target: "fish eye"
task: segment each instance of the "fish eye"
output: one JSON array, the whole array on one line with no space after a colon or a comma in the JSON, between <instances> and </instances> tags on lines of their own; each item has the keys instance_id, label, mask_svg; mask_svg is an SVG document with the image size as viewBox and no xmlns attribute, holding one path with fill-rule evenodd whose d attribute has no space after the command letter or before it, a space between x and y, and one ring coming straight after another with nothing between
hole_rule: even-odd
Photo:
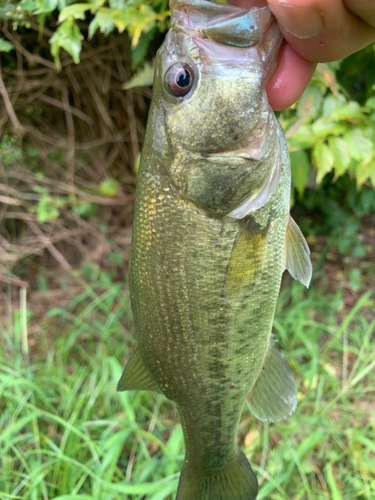
<instances>
[{"instance_id":1,"label":"fish eye","mask_svg":"<svg viewBox=\"0 0 375 500\"><path fill-rule=\"evenodd\" d=\"M175 96L181 97L186 95L191 89L194 83L194 72L192 67L185 63L177 63L169 68L166 74L165 78L165 82L170 92Z\"/></svg>"}]
</instances>

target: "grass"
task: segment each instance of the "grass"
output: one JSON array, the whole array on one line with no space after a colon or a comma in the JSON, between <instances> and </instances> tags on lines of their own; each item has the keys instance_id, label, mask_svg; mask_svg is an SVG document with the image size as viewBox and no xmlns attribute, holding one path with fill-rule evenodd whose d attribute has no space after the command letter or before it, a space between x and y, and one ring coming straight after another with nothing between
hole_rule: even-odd
<instances>
[{"instance_id":1,"label":"grass","mask_svg":"<svg viewBox=\"0 0 375 500\"><path fill-rule=\"evenodd\" d=\"M174 498L184 451L182 433L174 406L162 396L145 392L116 393L116 386L129 351L134 343L129 298L124 288L112 275L89 264L75 279L80 287L68 306L55 307L37 317L27 307L27 298L24 291L18 309L12 312L13 300L8 299L9 322L0 326L0 499L54 500L161 500ZM250 459L260 482L259 499L284 500L310 500L375 499L375 403L374 295L372 289L361 295L353 308L347 311L342 290L328 296L319 286L306 291L299 283L289 281L280 296L274 329L280 345L294 373L299 393L299 405L295 415L271 426L255 420L245 405L239 433L239 442Z\"/></svg>"}]
</instances>

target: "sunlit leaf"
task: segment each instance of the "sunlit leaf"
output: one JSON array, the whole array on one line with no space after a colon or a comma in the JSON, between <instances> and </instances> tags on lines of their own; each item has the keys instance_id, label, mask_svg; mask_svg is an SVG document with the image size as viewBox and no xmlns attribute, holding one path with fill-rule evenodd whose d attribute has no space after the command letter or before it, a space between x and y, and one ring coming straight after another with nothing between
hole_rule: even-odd
<instances>
[{"instance_id":1,"label":"sunlit leaf","mask_svg":"<svg viewBox=\"0 0 375 500\"><path fill-rule=\"evenodd\" d=\"M337 176L341 176L347 169L349 165L351 160L347 147L347 143L343 138L339 137L334 137L329 139L328 143L334 159L335 173Z\"/></svg>"},{"instance_id":2,"label":"sunlit leaf","mask_svg":"<svg viewBox=\"0 0 375 500\"><path fill-rule=\"evenodd\" d=\"M340 93L336 95L329 95L324 98L322 109L322 116L329 118L330 118L333 111L339 107L343 106L346 102L346 97L342 94Z\"/></svg>"},{"instance_id":3,"label":"sunlit leaf","mask_svg":"<svg viewBox=\"0 0 375 500\"><path fill-rule=\"evenodd\" d=\"M129 9L125 9L127 10L117 11L113 11L112 15L113 21L116 27L119 31L121 33L128 27L131 21L131 13Z\"/></svg>"},{"instance_id":4,"label":"sunlit leaf","mask_svg":"<svg viewBox=\"0 0 375 500\"><path fill-rule=\"evenodd\" d=\"M343 500L343 496L342 496L337 484L336 480L334 476L331 463L328 463L326 468L327 480L328 485L331 491L331 499L334 500Z\"/></svg>"},{"instance_id":5,"label":"sunlit leaf","mask_svg":"<svg viewBox=\"0 0 375 500\"><path fill-rule=\"evenodd\" d=\"M19 3L21 3L22 10L30 12L35 11L37 8L37 2L34 0L23 0Z\"/></svg>"},{"instance_id":6,"label":"sunlit leaf","mask_svg":"<svg viewBox=\"0 0 375 500\"><path fill-rule=\"evenodd\" d=\"M89 3L75 3L77 4L70 5L62 10L59 16L59 22L62 22L69 18L71 18L85 20L87 11L93 8L93 6Z\"/></svg>"},{"instance_id":7,"label":"sunlit leaf","mask_svg":"<svg viewBox=\"0 0 375 500\"><path fill-rule=\"evenodd\" d=\"M58 4L58 0L36 0L36 14L44 14L49 13L56 9Z\"/></svg>"},{"instance_id":8,"label":"sunlit leaf","mask_svg":"<svg viewBox=\"0 0 375 500\"><path fill-rule=\"evenodd\" d=\"M375 179L375 160L370 161L372 162L366 164L364 163L360 163L356 166L355 171L355 175L357 183L358 188L360 188L366 181L370 179L375 186L375 182L373 182ZM375 197L375 192L374 195Z\"/></svg>"},{"instance_id":9,"label":"sunlit leaf","mask_svg":"<svg viewBox=\"0 0 375 500\"><path fill-rule=\"evenodd\" d=\"M96 30L99 28L101 32L107 35L112 32L115 26L113 19L113 14L111 10L106 8L100 8L97 12L89 27L89 38L92 38Z\"/></svg>"},{"instance_id":10,"label":"sunlit leaf","mask_svg":"<svg viewBox=\"0 0 375 500\"><path fill-rule=\"evenodd\" d=\"M146 33L142 33L142 34L136 47L131 49L131 55L132 67L135 68L144 61L146 56L149 45L152 40L157 32L156 27Z\"/></svg>"},{"instance_id":11,"label":"sunlit leaf","mask_svg":"<svg viewBox=\"0 0 375 500\"><path fill-rule=\"evenodd\" d=\"M305 190L308 181L309 173L309 160L307 154L303 149L298 151L290 153L291 166L292 178L292 184L295 188L300 196L302 196Z\"/></svg>"},{"instance_id":12,"label":"sunlit leaf","mask_svg":"<svg viewBox=\"0 0 375 500\"><path fill-rule=\"evenodd\" d=\"M99 186L99 192L104 195L109 196L114 196L118 193L119 183L114 179L109 178L102 181L102 182Z\"/></svg>"},{"instance_id":13,"label":"sunlit leaf","mask_svg":"<svg viewBox=\"0 0 375 500\"><path fill-rule=\"evenodd\" d=\"M109 5L111 9L116 10L122 10L124 9L126 4L125 0L109 0Z\"/></svg>"},{"instance_id":14,"label":"sunlit leaf","mask_svg":"<svg viewBox=\"0 0 375 500\"><path fill-rule=\"evenodd\" d=\"M314 157L317 169L317 183L319 184L326 174L330 172L333 168L334 160L333 156L330 150L327 145L323 142L318 142L313 150L313 157Z\"/></svg>"},{"instance_id":15,"label":"sunlit leaf","mask_svg":"<svg viewBox=\"0 0 375 500\"><path fill-rule=\"evenodd\" d=\"M320 111L323 99L323 95L322 91L319 86L315 84L308 87L303 94L297 104L297 112L298 116L302 117L306 120L311 120L315 119L318 115Z\"/></svg>"},{"instance_id":16,"label":"sunlit leaf","mask_svg":"<svg viewBox=\"0 0 375 500\"><path fill-rule=\"evenodd\" d=\"M311 128L315 135L320 138L325 138L331 135L340 135L344 133L347 129L348 125L343 122L337 122L330 120L326 118L319 118L313 122Z\"/></svg>"},{"instance_id":17,"label":"sunlit leaf","mask_svg":"<svg viewBox=\"0 0 375 500\"><path fill-rule=\"evenodd\" d=\"M152 64L146 63L143 68L136 72L134 76L126 83L122 86L126 90L136 87L145 86L153 86L153 82L154 68Z\"/></svg>"},{"instance_id":18,"label":"sunlit leaf","mask_svg":"<svg viewBox=\"0 0 375 500\"><path fill-rule=\"evenodd\" d=\"M72 56L74 63L79 64L79 55L81 51L82 45L81 41L83 38L78 27L72 19L66 19L57 29L50 40L51 48L51 54L53 55L56 66L59 70L60 66L59 57L60 48L62 48L68 52Z\"/></svg>"},{"instance_id":19,"label":"sunlit leaf","mask_svg":"<svg viewBox=\"0 0 375 500\"><path fill-rule=\"evenodd\" d=\"M346 142L349 154L354 159L358 161L363 161L367 163L372 159L374 147L372 142L364 136L362 130L359 128L353 128L344 134L344 138Z\"/></svg>"},{"instance_id":20,"label":"sunlit leaf","mask_svg":"<svg viewBox=\"0 0 375 500\"><path fill-rule=\"evenodd\" d=\"M293 134L288 137L288 143L292 148L294 147L297 149L303 149L308 148L312 146L316 143L316 137L313 132L311 127L307 125L300 125L293 133Z\"/></svg>"},{"instance_id":21,"label":"sunlit leaf","mask_svg":"<svg viewBox=\"0 0 375 500\"><path fill-rule=\"evenodd\" d=\"M14 45L10 42L4 39L0 38L0 52L9 52L14 49Z\"/></svg>"},{"instance_id":22,"label":"sunlit leaf","mask_svg":"<svg viewBox=\"0 0 375 500\"><path fill-rule=\"evenodd\" d=\"M366 116L363 112L361 106L357 102L351 101L344 105L335 109L331 114L331 118L334 120L349 120L362 121L366 119Z\"/></svg>"},{"instance_id":23,"label":"sunlit leaf","mask_svg":"<svg viewBox=\"0 0 375 500\"><path fill-rule=\"evenodd\" d=\"M366 100L365 106L373 110L375 110L375 96L370 97L367 101Z\"/></svg>"}]
</instances>

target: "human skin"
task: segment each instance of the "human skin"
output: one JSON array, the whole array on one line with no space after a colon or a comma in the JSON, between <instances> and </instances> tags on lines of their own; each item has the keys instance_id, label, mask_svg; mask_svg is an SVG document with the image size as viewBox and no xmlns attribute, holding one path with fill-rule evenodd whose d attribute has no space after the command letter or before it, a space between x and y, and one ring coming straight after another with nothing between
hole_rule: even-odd
<instances>
[{"instance_id":1,"label":"human skin","mask_svg":"<svg viewBox=\"0 0 375 500\"><path fill-rule=\"evenodd\" d=\"M375 40L375 1L369 0L254 0L228 0L231 4L245 8L268 5L277 19L284 38L278 57L277 67L267 86L267 92L270 105L275 110L280 110L288 108L301 96L312 76L318 62L327 62L341 59L367 46Z\"/></svg>"}]
</instances>

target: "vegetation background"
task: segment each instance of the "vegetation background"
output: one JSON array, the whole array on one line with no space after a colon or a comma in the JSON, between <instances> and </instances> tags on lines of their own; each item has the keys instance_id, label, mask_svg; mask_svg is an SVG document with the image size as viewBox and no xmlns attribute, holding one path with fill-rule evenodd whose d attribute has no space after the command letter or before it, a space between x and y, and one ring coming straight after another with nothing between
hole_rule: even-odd
<instances>
[{"instance_id":1,"label":"vegetation background","mask_svg":"<svg viewBox=\"0 0 375 500\"><path fill-rule=\"evenodd\" d=\"M174 406L164 398L146 392L116 394L116 383L135 340L126 280L137 169L151 94L152 60L168 26L167 0L94 0L86 3L61 0L1 1L0 6L0 220L0 499L61 500L161 500L174 498L183 457L183 437ZM374 346L375 232L375 46L371 46L341 62L319 65L312 82L297 104L279 116L287 136L292 162L293 186L293 214L306 235L313 254L314 276L309 291L286 276L281 292L274 329L297 382L300 402L295 416L270 426L255 420L245 405L238 438L260 481L259 499L375 499L375 350Z\"/></svg>"}]
</instances>

